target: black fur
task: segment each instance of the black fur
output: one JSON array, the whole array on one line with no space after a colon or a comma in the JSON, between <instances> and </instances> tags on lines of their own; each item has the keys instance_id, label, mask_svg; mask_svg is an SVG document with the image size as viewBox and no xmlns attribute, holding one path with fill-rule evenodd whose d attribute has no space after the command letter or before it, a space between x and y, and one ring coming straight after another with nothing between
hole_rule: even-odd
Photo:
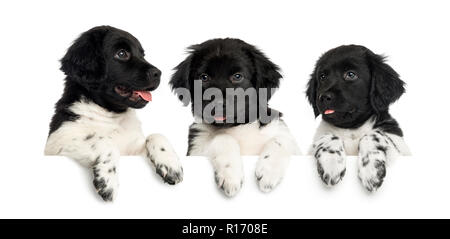
<instances>
[{"instance_id":1,"label":"black fur","mask_svg":"<svg viewBox=\"0 0 450 239\"><path fill-rule=\"evenodd\" d=\"M200 132L201 131L193 127L195 124L194 122L189 128L188 139L188 143L187 156L189 156L191 152L192 147L194 146L194 139Z\"/></svg>"},{"instance_id":2,"label":"black fur","mask_svg":"<svg viewBox=\"0 0 450 239\"><path fill-rule=\"evenodd\" d=\"M316 117L321 114L324 120L338 127L345 128L356 128L360 126L370 118L374 116L375 122L375 128L378 128L386 132L402 136L403 134L397 122L390 115L388 111L389 105L396 101L405 92L404 83L399 76L390 66L385 63L385 58L372 52L364 46L352 45L345 45L330 50L320 57L316 64L315 68L308 83L306 94L309 101L313 108ZM323 113L327 110L334 110L334 113L328 114Z\"/></svg>"},{"instance_id":3,"label":"black fur","mask_svg":"<svg viewBox=\"0 0 450 239\"><path fill-rule=\"evenodd\" d=\"M144 58L144 51L138 40L130 34L124 31L108 26L100 26L91 29L81 35L68 50L66 54L61 60L61 70L66 74L64 92L61 98L56 104L55 109L55 113L50 124L50 134L59 128L63 122L76 120L79 117L68 109L75 102L79 101L83 98L93 102L110 111L120 113L126 111L127 107L143 108L148 102L135 96L133 91L151 91L158 87L160 79L160 71L149 63ZM128 59L119 58L118 55L120 50L127 53ZM123 90L118 92L118 87Z\"/></svg>"},{"instance_id":4,"label":"black fur","mask_svg":"<svg viewBox=\"0 0 450 239\"><path fill-rule=\"evenodd\" d=\"M255 47L246 43L242 40L225 38L227 39L213 39L200 44L189 47L189 56L175 68L175 72L172 77L170 83L172 90L183 88L189 90L191 97L191 102L194 95L194 80L199 80L203 74L208 75L210 79L202 82L202 94L207 88L214 87L220 89L225 97L225 88L241 88L245 90L252 87L258 91L261 88L267 88L269 93L267 101L271 98L270 89L278 88L281 76L278 66L273 63L259 50ZM212 122L212 125L220 127L227 127L239 125L235 119L235 123ZM239 73L245 78L239 83L233 83L231 80L235 73ZM258 119L251 119L248 114L248 99L246 105L246 118L244 123L249 123ZM204 100L202 110L212 101ZM200 116L201 112L194 112L194 107L192 103L192 111L194 115ZM226 112L226 107L231 107L225 103L220 106L224 108L223 112ZM268 109L267 115L277 115L271 114L272 110ZM239 110L234 107L236 112Z\"/></svg>"}]
</instances>

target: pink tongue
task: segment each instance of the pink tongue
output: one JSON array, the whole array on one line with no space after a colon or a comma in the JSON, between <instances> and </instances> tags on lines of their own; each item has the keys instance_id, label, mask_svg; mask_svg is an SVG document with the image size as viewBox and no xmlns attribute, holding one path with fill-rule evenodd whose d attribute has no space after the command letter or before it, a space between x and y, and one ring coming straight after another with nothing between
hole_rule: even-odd
<instances>
[{"instance_id":1,"label":"pink tongue","mask_svg":"<svg viewBox=\"0 0 450 239\"><path fill-rule=\"evenodd\" d=\"M223 117L217 117L219 116L213 118L217 121L225 121L226 117L222 116Z\"/></svg>"},{"instance_id":2,"label":"pink tongue","mask_svg":"<svg viewBox=\"0 0 450 239\"><path fill-rule=\"evenodd\" d=\"M332 110L329 109L324 112L325 115L332 114L336 111Z\"/></svg>"},{"instance_id":3,"label":"pink tongue","mask_svg":"<svg viewBox=\"0 0 450 239\"><path fill-rule=\"evenodd\" d=\"M148 91L134 91L134 93L138 94L141 98L148 102L151 101L152 101L152 96L150 92Z\"/></svg>"}]
</instances>

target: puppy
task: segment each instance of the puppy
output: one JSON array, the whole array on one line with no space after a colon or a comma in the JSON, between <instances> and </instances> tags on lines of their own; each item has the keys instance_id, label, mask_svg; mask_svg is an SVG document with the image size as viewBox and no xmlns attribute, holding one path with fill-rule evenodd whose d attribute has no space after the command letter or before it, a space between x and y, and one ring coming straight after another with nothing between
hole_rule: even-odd
<instances>
[{"instance_id":1,"label":"puppy","mask_svg":"<svg viewBox=\"0 0 450 239\"><path fill-rule=\"evenodd\" d=\"M272 95L274 89L278 87L281 76L278 67L273 63L259 50L243 41L236 39L214 39L190 47L189 56L175 68L175 72L170 82L171 87L185 104L191 104L195 122L190 126L189 133L187 155L207 156L212 163L215 173L215 180L218 186L227 196L232 197L238 193L243 185L244 177L241 155L259 155L259 159L256 169L256 177L260 189L265 192L269 192L280 183L289 161L290 156L297 153L298 149L294 139L277 111L267 107L267 103Z\"/></svg>"},{"instance_id":2,"label":"puppy","mask_svg":"<svg viewBox=\"0 0 450 239\"><path fill-rule=\"evenodd\" d=\"M75 41L61 61L62 65L61 70L66 74L64 92L60 100L56 103L55 112L50 124L50 130L45 150L45 155L62 155L72 158L93 170L94 178L93 183L99 195L106 201L112 201L117 190L118 184L116 168L120 155L143 155L156 167L156 171L168 184L175 184L182 181L183 171L177 156L168 141L161 135L151 135L145 138L142 132L140 122L136 116L135 109L143 108L152 98L150 91L155 90L159 85L161 72L144 59L144 51L138 40L127 32L108 26L99 26L84 33Z\"/></svg>"},{"instance_id":3,"label":"puppy","mask_svg":"<svg viewBox=\"0 0 450 239\"><path fill-rule=\"evenodd\" d=\"M403 133L397 122L388 112L389 105L397 100L405 92L404 83L393 69L385 63L384 57L376 54L363 46L353 45L347 45L338 47L327 52L318 60L307 86L307 97L313 108L315 116L322 115L322 120L316 132L310 153L315 156L318 172L324 184L331 186L341 181L345 174L346 168L345 160L346 155L359 155L358 162L358 174L363 186L370 192L375 191L382 185L386 172L386 163L399 155L408 155L409 151L403 139Z\"/></svg>"}]
</instances>

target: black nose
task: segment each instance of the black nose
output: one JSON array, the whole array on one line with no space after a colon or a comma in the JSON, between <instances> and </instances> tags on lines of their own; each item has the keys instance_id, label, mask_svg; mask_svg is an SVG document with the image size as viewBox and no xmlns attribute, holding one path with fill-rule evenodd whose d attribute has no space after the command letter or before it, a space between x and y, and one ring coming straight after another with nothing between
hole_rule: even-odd
<instances>
[{"instance_id":1,"label":"black nose","mask_svg":"<svg viewBox=\"0 0 450 239\"><path fill-rule=\"evenodd\" d=\"M325 93L321 94L319 98L321 102L325 103L329 103L332 102L332 101L334 97L334 95L330 92Z\"/></svg>"},{"instance_id":2,"label":"black nose","mask_svg":"<svg viewBox=\"0 0 450 239\"><path fill-rule=\"evenodd\" d=\"M159 86L160 82L161 72L158 68L154 67L147 71L148 83L149 81L148 90L152 91L153 90L154 90Z\"/></svg>"},{"instance_id":3,"label":"black nose","mask_svg":"<svg viewBox=\"0 0 450 239\"><path fill-rule=\"evenodd\" d=\"M156 68L153 68L149 70L147 74L148 74L148 77L152 80L159 80L160 76L161 76L161 72L160 70Z\"/></svg>"}]
</instances>

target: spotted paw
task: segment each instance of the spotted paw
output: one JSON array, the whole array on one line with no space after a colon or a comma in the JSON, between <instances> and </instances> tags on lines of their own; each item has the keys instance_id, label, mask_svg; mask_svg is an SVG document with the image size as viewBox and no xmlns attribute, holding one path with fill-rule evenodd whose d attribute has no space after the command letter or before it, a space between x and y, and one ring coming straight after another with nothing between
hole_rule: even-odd
<instances>
[{"instance_id":1,"label":"spotted paw","mask_svg":"<svg viewBox=\"0 0 450 239\"><path fill-rule=\"evenodd\" d=\"M346 171L345 153L342 141L336 136L329 134L323 136L318 140L314 146L314 157L316 158L317 166L318 173L322 181L328 186L333 186L340 182L344 176Z\"/></svg>"},{"instance_id":2,"label":"spotted paw","mask_svg":"<svg viewBox=\"0 0 450 239\"><path fill-rule=\"evenodd\" d=\"M241 169L229 167L226 167L222 169L215 172L215 181L218 187L223 191L226 196L231 197L235 196L241 189L243 185L244 179L244 177L243 170Z\"/></svg>"},{"instance_id":3,"label":"spotted paw","mask_svg":"<svg viewBox=\"0 0 450 239\"><path fill-rule=\"evenodd\" d=\"M147 157L154 166L157 174L161 176L166 183L173 185L182 182L183 178L183 169L180 161L177 155L169 143L164 136L155 134L148 137L146 141Z\"/></svg>"},{"instance_id":4,"label":"spotted paw","mask_svg":"<svg viewBox=\"0 0 450 239\"><path fill-rule=\"evenodd\" d=\"M382 184L386 175L386 170L385 161L376 159L372 160L368 157L360 159L360 163L361 161L358 171L358 176L363 186L370 192L375 192Z\"/></svg>"},{"instance_id":5,"label":"spotted paw","mask_svg":"<svg viewBox=\"0 0 450 239\"><path fill-rule=\"evenodd\" d=\"M163 178L164 182L165 182L171 185L174 185L183 181L183 169L180 167L172 167L165 164L155 164L156 172L159 175Z\"/></svg>"},{"instance_id":6,"label":"spotted paw","mask_svg":"<svg viewBox=\"0 0 450 239\"><path fill-rule=\"evenodd\" d=\"M93 168L94 178L93 183L95 188L97 192L102 198L105 201L113 201L118 188L118 182L116 172L116 168L114 167L109 168L107 167L94 166Z\"/></svg>"},{"instance_id":7,"label":"spotted paw","mask_svg":"<svg viewBox=\"0 0 450 239\"><path fill-rule=\"evenodd\" d=\"M273 190L282 180L284 175L284 167L276 160L272 160L268 158L262 157L258 162L256 168L255 174L259 188L263 192L269 192Z\"/></svg>"},{"instance_id":8,"label":"spotted paw","mask_svg":"<svg viewBox=\"0 0 450 239\"><path fill-rule=\"evenodd\" d=\"M344 162L340 163L336 162L338 160L334 159L330 159L328 160L322 160L322 164L320 161L317 161L317 169L320 177L323 182L328 186L333 186L340 182L345 175L346 171L345 163Z\"/></svg>"}]
</instances>

